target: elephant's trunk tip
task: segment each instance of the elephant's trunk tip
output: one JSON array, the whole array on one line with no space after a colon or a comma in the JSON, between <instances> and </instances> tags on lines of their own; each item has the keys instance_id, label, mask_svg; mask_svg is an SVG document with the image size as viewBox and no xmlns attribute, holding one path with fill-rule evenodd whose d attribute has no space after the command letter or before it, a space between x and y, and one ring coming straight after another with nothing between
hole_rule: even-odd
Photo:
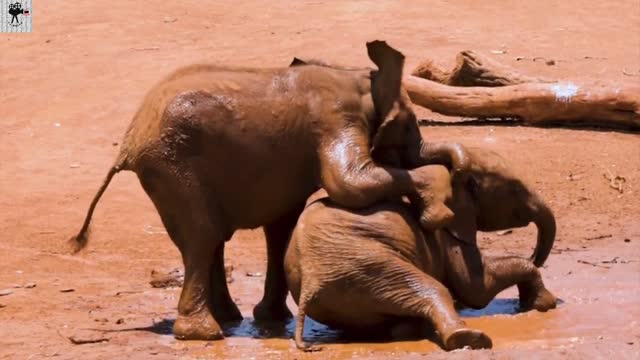
<instances>
[{"instance_id":1,"label":"elephant's trunk tip","mask_svg":"<svg viewBox=\"0 0 640 360\"><path fill-rule=\"evenodd\" d=\"M538 210L536 216L535 223L538 229L538 236L535 250L531 257L531 259L536 267L540 267L543 266L552 250L556 235L556 224L554 215L551 209L543 202L539 201L537 205Z\"/></svg>"}]
</instances>

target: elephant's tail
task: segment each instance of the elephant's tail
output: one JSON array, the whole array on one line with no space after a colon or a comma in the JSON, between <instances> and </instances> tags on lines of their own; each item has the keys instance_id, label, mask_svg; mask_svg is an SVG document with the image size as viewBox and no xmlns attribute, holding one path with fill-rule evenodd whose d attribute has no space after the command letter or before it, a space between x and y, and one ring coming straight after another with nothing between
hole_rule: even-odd
<instances>
[{"instance_id":1,"label":"elephant's tail","mask_svg":"<svg viewBox=\"0 0 640 360\"><path fill-rule=\"evenodd\" d=\"M541 267L548 257L554 244L556 233L556 224L554 215L550 208L541 200L538 199L538 202L536 206L537 210L534 216L534 221L537 227L538 233L536 246L531 258L536 267Z\"/></svg>"},{"instance_id":2,"label":"elephant's tail","mask_svg":"<svg viewBox=\"0 0 640 360\"><path fill-rule=\"evenodd\" d=\"M88 244L89 231L89 227L92 216L96 206L104 192L110 183L114 175L121 171L126 169L127 158L125 154L121 153L113 166L109 170L100 187L94 197L90 205L83 224L82 227L77 235L70 238L69 243L72 249L72 253L76 253L83 249Z\"/></svg>"}]
</instances>

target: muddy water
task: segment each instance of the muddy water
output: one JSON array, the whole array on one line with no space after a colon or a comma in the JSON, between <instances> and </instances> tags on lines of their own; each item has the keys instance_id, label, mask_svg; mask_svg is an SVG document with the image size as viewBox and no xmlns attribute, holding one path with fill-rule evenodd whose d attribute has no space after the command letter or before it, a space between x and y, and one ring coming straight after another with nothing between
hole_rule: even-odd
<instances>
[{"instance_id":1,"label":"muddy water","mask_svg":"<svg viewBox=\"0 0 640 360\"><path fill-rule=\"evenodd\" d=\"M544 313L533 311L519 313L516 289L508 289L487 307L480 310L463 309L459 311L469 326L483 330L493 338L494 350L503 350L517 358L516 354L534 350L540 351L566 349L566 356L581 358L573 350L587 344L595 347L599 343L616 343L615 354L627 354L629 359L639 358L640 324L640 267L637 263L608 268L600 268L587 265L569 266L558 263L550 265L554 270L547 280L550 290L560 298L557 309ZM209 343L206 347L188 350L189 356L211 358L325 358L337 359L359 357L374 358L385 358L393 354L405 357L422 356L427 353L436 356L462 356L461 353L472 353L467 351L444 354L435 343L425 339L383 339L374 341L351 338L314 321L306 321L305 340L322 344L324 349L321 353L304 354L297 351L292 341L295 324L293 320L285 325L271 328L257 325L249 318L227 329L227 338L222 342ZM473 358L488 356L485 352L474 352ZM295 311L295 307L289 298L290 308ZM189 344L179 344L189 349ZM592 358L602 358L602 353Z\"/></svg>"}]
</instances>

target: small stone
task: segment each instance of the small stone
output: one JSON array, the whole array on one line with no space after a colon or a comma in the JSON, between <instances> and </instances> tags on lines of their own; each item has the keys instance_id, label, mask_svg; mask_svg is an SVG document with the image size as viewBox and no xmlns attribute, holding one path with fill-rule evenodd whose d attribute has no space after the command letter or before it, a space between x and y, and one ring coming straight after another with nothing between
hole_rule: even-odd
<instances>
[{"instance_id":1,"label":"small stone","mask_svg":"<svg viewBox=\"0 0 640 360\"><path fill-rule=\"evenodd\" d=\"M499 231L498 230L497 235L502 236L510 234L514 231L510 229L508 230Z\"/></svg>"},{"instance_id":2,"label":"small stone","mask_svg":"<svg viewBox=\"0 0 640 360\"><path fill-rule=\"evenodd\" d=\"M120 144L118 142L114 142L113 141L112 146L117 146Z\"/></svg>"},{"instance_id":3,"label":"small stone","mask_svg":"<svg viewBox=\"0 0 640 360\"><path fill-rule=\"evenodd\" d=\"M76 335L68 337L69 341L73 344L76 345L91 344L98 343L107 342L110 340L107 338L105 338L99 335L94 334L90 334L85 336L80 335Z\"/></svg>"},{"instance_id":4,"label":"small stone","mask_svg":"<svg viewBox=\"0 0 640 360\"><path fill-rule=\"evenodd\" d=\"M30 283L28 283L24 285L24 288L35 288L36 286L36 284L32 282Z\"/></svg>"},{"instance_id":5,"label":"small stone","mask_svg":"<svg viewBox=\"0 0 640 360\"><path fill-rule=\"evenodd\" d=\"M0 303L0 308L3 308L7 306L7 305Z\"/></svg>"},{"instance_id":6,"label":"small stone","mask_svg":"<svg viewBox=\"0 0 640 360\"><path fill-rule=\"evenodd\" d=\"M95 322L106 323L110 321L106 318L98 318L94 319Z\"/></svg>"},{"instance_id":7,"label":"small stone","mask_svg":"<svg viewBox=\"0 0 640 360\"><path fill-rule=\"evenodd\" d=\"M248 272L247 271L246 276L251 277L261 277L262 275L262 273L260 272Z\"/></svg>"},{"instance_id":8,"label":"small stone","mask_svg":"<svg viewBox=\"0 0 640 360\"><path fill-rule=\"evenodd\" d=\"M77 163L73 163L68 166L71 168L78 168L81 166Z\"/></svg>"},{"instance_id":9,"label":"small stone","mask_svg":"<svg viewBox=\"0 0 640 360\"><path fill-rule=\"evenodd\" d=\"M119 318L118 320L117 318L116 324L121 325L119 324L124 324L125 322L123 318Z\"/></svg>"},{"instance_id":10,"label":"small stone","mask_svg":"<svg viewBox=\"0 0 640 360\"><path fill-rule=\"evenodd\" d=\"M556 63L556 61L554 60L549 60L545 62L546 65L551 66L555 65Z\"/></svg>"},{"instance_id":11,"label":"small stone","mask_svg":"<svg viewBox=\"0 0 640 360\"><path fill-rule=\"evenodd\" d=\"M76 290L73 288L64 288L59 290L60 292L65 293L73 292Z\"/></svg>"},{"instance_id":12,"label":"small stone","mask_svg":"<svg viewBox=\"0 0 640 360\"><path fill-rule=\"evenodd\" d=\"M164 17L163 21L166 23L172 23L177 21L177 18L175 17L171 17L165 16L167 17Z\"/></svg>"},{"instance_id":13,"label":"small stone","mask_svg":"<svg viewBox=\"0 0 640 360\"><path fill-rule=\"evenodd\" d=\"M56 127L61 127L61 124L56 122L56 123L53 124L55 128Z\"/></svg>"},{"instance_id":14,"label":"small stone","mask_svg":"<svg viewBox=\"0 0 640 360\"><path fill-rule=\"evenodd\" d=\"M151 271L151 278L150 285L155 288L162 288L181 287L184 279L184 275L179 269L175 269L166 274L163 274L158 271L154 270Z\"/></svg>"},{"instance_id":15,"label":"small stone","mask_svg":"<svg viewBox=\"0 0 640 360\"><path fill-rule=\"evenodd\" d=\"M0 290L0 296L6 296L11 294L14 292L10 289L2 289L4 290Z\"/></svg>"},{"instance_id":16,"label":"small stone","mask_svg":"<svg viewBox=\"0 0 640 360\"><path fill-rule=\"evenodd\" d=\"M626 239L625 237L624 242L627 243L631 242L631 239L627 238Z\"/></svg>"}]
</instances>

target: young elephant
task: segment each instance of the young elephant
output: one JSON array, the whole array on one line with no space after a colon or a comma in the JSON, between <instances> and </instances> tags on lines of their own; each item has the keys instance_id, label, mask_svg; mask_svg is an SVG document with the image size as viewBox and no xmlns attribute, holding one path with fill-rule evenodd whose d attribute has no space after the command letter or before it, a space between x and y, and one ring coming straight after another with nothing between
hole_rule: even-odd
<instances>
[{"instance_id":1,"label":"young elephant","mask_svg":"<svg viewBox=\"0 0 640 360\"><path fill-rule=\"evenodd\" d=\"M362 329L378 326L388 326L407 317L424 318L432 322L445 349L449 350L466 346L473 348L488 348L492 346L490 338L480 331L467 328L454 309L453 297L464 305L476 308L483 308L501 291L516 284L519 288L521 307L545 311L555 307L555 297L544 287L539 271L531 261L516 257L484 258L476 245L476 231L483 229L495 230L521 226L539 217L548 217L545 232L552 237L536 245L535 258L539 266L544 262L553 243L555 224L551 211L516 178L509 174L498 158L484 159L486 153L476 150L471 158L471 176L450 188L449 174L444 166L432 165L416 169L432 179L433 190L438 192L457 215L450 226L434 231L425 231L418 226L413 210L402 201L390 201L376 204L365 209L351 210L339 206L326 197L311 202L303 212L293 232L285 258L285 266L289 288L299 308L295 336L297 348L314 351L313 346L304 343L302 337L305 314L327 325L341 328Z\"/></svg>"},{"instance_id":2,"label":"young elephant","mask_svg":"<svg viewBox=\"0 0 640 360\"><path fill-rule=\"evenodd\" d=\"M285 304L287 292L283 263L287 241L308 196L322 185L334 202L346 208L363 208L383 199L407 195L421 211L420 222L427 229L436 228L451 220L453 213L443 204L438 204L429 197L430 180L406 168L378 165L371 159L370 151L378 130L393 124L408 129L403 157L412 160L414 167L433 161L429 148L422 142L408 97L401 87L404 56L381 41L367 43L368 55L379 69L354 71L324 66L310 65L268 69L225 68L211 65L197 65L179 69L157 85L148 93L125 135L119 155L91 203L80 232L71 240L77 251L86 245L89 224L96 205L112 178L118 171L129 170L136 173L145 191L153 202L170 237L181 253L185 268L185 278L173 331L177 339L219 339L223 337L219 322L241 319L241 314L231 298L226 285L223 260L224 244L236 230L263 226L267 242L268 264L264 297L253 311L257 320L280 320L292 316ZM444 162L454 169L464 169L464 159L456 155Z\"/></svg>"}]
</instances>

